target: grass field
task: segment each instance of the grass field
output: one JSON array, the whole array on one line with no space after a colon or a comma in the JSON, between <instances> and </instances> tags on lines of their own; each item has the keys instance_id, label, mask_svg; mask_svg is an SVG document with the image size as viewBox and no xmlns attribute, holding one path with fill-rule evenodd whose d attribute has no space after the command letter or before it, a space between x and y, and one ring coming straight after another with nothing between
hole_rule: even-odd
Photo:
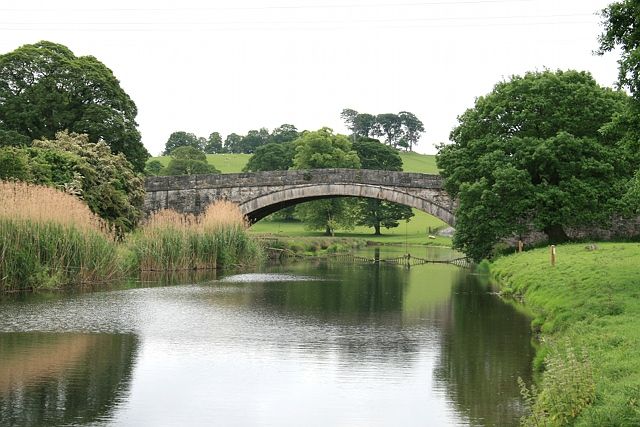
<instances>
[{"instance_id":1,"label":"grass field","mask_svg":"<svg viewBox=\"0 0 640 427\"><path fill-rule=\"evenodd\" d=\"M223 173L236 173L241 172L251 155L249 154L207 154L208 162L212 164ZM400 154L403 161L404 171L408 172L431 173L429 174L439 173L435 163L435 156L415 153L409 153L401 152ZM168 156L151 157L149 161L154 160L158 160L165 166L169 163L170 157Z\"/></svg>"},{"instance_id":2,"label":"grass field","mask_svg":"<svg viewBox=\"0 0 640 427\"><path fill-rule=\"evenodd\" d=\"M433 231L437 228L446 227L445 223L433 216L414 209L413 211L415 215L409 222L401 221L399 227L388 229L382 229L382 236L373 236L373 228L357 227L352 230L338 230L335 237L351 237L386 244L427 244L445 246L451 246L451 238L438 236L434 239L428 238L429 228ZM299 222L290 222L263 220L253 225L248 231L252 234L268 235L275 237L323 237L325 232L307 230L304 224Z\"/></svg>"},{"instance_id":3,"label":"grass field","mask_svg":"<svg viewBox=\"0 0 640 427\"><path fill-rule=\"evenodd\" d=\"M598 243L595 249L584 244L561 245L557 249L557 264L551 268L549 249L543 248L500 258L491 265L491 272L505 295L511 295L521 300L536 316L531 326L541 334L542 347L538 351L536 364L545 367L533 413L538 419L533 425L627 426L640 425L640 317L640 243Z\"/></svg>"}]
</instances>

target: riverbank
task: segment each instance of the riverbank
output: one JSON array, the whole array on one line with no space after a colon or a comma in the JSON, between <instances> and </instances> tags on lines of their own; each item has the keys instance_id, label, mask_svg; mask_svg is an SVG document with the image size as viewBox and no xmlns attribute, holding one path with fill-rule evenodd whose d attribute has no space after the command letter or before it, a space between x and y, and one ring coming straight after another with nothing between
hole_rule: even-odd
<instances>
[{"instance_id":1,"label":"riverbank","mask_svg":"<svg viewBox=\"0 0 640 427\"><path fill-rule=\"evenodd\" d=\"M106 222L91 212L86 204L72 195L47 187L0 181L0 293L29 290L87 286L122 280L144 271L168 271L221 268L239 265L250 265L258 263L263 255L262 247L246 233L247 225L238 207L230 202L221 202L210 205L206 212L198 217L166 211L156 213L134 232L119 241Z\"/></svg>"},{"instance_id":2,"label":"riverbank","mask_svg":"<svg viewBox=\"0 0 640 427\"><path fill-rule=\"evenodd\" d=\"M542 344L537 353L535 367L544 371L539 383L537 396L532 396L532 417L527 421L532 425L547 425L564 424L585 426L604 425L640 425L640 299L640 243L598 243L594 245L576 244L562 245L557 248L556 267L551 267L549 249L543 248L500 258L491 265L491 273L503 296L512 297L524 303L535 316L531 327L538 333Z\"/></svg>"}]
</instances>

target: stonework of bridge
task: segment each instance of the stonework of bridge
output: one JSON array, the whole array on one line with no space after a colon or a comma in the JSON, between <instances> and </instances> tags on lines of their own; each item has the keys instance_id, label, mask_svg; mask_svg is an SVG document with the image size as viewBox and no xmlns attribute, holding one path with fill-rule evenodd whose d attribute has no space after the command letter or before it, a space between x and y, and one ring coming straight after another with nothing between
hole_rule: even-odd
<instances>
[{"instance_id":1,"label":"stonework of bridge","mask_svg":"<svg viewBox=\"0 0 640 427\"><path fill-rule=\"evenodd\" d=\"M442 178L437 175L388 171L356 169L316 169L308 170L274 171L251 173L150 177L145 180L146 195L144 208L147 213L168 208L179 212L198 214L203 212L209 204L217 200L229 200L238 204L241 210L251 223L255 222L276 211L306 201L328 198L350 196L371 198L403 204L428 213L439 218L451 226L455 225L455 201L444 191Z\"/></svg>"}]
</instances>

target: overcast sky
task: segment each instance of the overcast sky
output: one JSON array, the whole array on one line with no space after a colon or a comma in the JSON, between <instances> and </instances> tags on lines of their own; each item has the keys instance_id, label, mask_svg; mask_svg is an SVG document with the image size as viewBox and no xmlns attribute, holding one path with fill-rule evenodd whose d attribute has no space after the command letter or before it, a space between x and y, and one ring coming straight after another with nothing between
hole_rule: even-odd
<instances>
[{"instance_id":1,"label":"overcast sky","mask_svg":"<svg viewBox=\"0 0 640 427\"><path fill-rule=\"evenodd\" d=\"M497 81L531 70L571 68L590 71L601 85L613 86L617 75L617 55L593 56L601 26L597 12L611 2L607 0L289 0L154 1L112 0L108 2L32 0L0 1L0 53L8 52L22 45L45 39L66 45L77 55L93 55L112 69L139 109L138 120L143 142L152 155L161 152L170 133L179 129L207 137L213 130L225 135L266 127L270 130L286 122L311 131L326 125L339 132L347 132L339 116L344 107L368 113L411 111L425 123L426 132L416 150L425 153L435 153L434 145L447 140L457 116L473 105L475 98L489 92Z\"/></svg>"}]
</instances>

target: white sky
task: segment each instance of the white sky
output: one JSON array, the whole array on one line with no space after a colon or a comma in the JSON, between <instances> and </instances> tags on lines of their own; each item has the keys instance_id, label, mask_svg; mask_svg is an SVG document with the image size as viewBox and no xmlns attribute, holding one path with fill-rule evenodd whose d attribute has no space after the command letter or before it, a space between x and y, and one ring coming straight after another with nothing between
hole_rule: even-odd
<instances>
[{"instance_id":1,"label":"white sky","mask_svg":"<svg viewBox=\"0 0 640 427\"><path fill-rule=\"evenodd\" d=\"M8 52L22 45L45 39L66 45L77 55L93 55L112 69L139 109L138 122L144 144L153 155L158 154L172 131L182 130L206 137L214 130L224 135L266 127L270 130L286 122L311 131L326 125L339 132L347 132L339 116L343 107L369 113L411 111L425 123L426 132L416 150L425 153L435 153L434 144L447 140L457 116L473 105L475 98L489 92L497 81L530 70L571 68L590 71L601 85L613 85L617 75L617 55L595 56L600 18L594 14L611 1L607 0L283 0L156 1L112 0L108 2L32 0L0 1L0 53Z\"/></svg>"}]
</instances>

